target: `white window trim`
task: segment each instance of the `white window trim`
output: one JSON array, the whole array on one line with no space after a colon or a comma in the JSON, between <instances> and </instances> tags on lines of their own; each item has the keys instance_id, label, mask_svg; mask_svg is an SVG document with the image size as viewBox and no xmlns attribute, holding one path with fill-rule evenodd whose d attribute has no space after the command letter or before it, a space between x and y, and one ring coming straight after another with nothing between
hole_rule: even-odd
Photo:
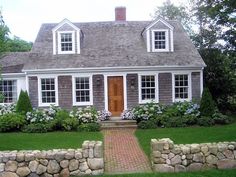
<instances>
[{"instance_id":1,"label":"white window trim","mask_svg":"<svg viewBox=\"0 0 236 177\"><path fill-rule=\"evenodd\" d=\"M21 87L20 89L18 83L19 85L19 83L18 79L14 78L7 78L5 79L0 80L3 81L16 81L16 101L15 102L7 103L3 103L5 102L0 103L0 105L9 105L17 102L17 101L19 97L20 92L21 90L20 91Z\"/></svg>"},{"instance_id":2,"label":"white window trim","mask_svg":"<svg viewBox=\"0 0 236 177\"><path fill-rule=\"evenodd\" d=\"M75 54L75 31L58 31L57 33L58 43L57 41L58 49L58 54ZM65 34L63 33L71 33L72 35L72 51L61 51L61 34Z\"/></svg>"},{"instance_id":3,"label":"white window trim","mask_svg":"<svg viewBox=\"0 0 236 177\"><path fill-rule=\"evenodd\" d=\"M156 30L152 30L152 52L168 52L170 51L169 47L169 43L173 41L171 40L170 42L169 37L169 33L168 31L170 30L166 29L154 29ZM155 49L155 32L165 32L166 37L165 44L166 48L164 49Z\"/></svg>"},{"instance_id":4,"label":"white window trim","mask_svg":"<svg viewBox=\"0 0 236 177\"><path fill-rule=\"evenodd\" d=\"M58 77L56 76L51 76L47 75L45 76L37 76L38 80L38 103L39 107L49 107L51 105L57 106L59 105L58 102ZM41 83L41 79L50 79L53 78L55 82L55 103L42 103L42 96Z\"/></svg>"},{"instance_id":5,"label":"white window trim","mask_svg":"<svg viewBox=\"0 0 236 177\"><path fill-rule=\"evenodd\" d=\"M72 75L72 95L73 106L86 106L93 105L93 80L92 75L86 75L80 74L78 75ZM88 77L89 79L89 85L90 95L89 95L90 97L90 101L88 102L77 102L76 99L76 83L75 85L76 78L78 78L79 77Z\"/></svg>"},{"instance_id":6,"label":"white window trim","mask_svg":"<svg viewBox=\"0 0 236 177\"><path fill-rule=\"evenodd\" d=\"M152 102L159 103L159 89L158 74L160 73L156 73L148 72L146 73L142 73L140 74L139 72L138 77L138 90L139 100L139 104L143 104ZM144 76L148 76L150 75L154 75L155 77L155 97L154 101L153 99L146 100L142 100L141 91L141 77Z\"/></svg>"},{"instance_id":7,"label":"white window trim","mask_svg":"<svg viewBox=\"0 0 236 177\"><path fill-rule=\"evenodd\" d=\"M172 72L172 101L174 102L178 102L191 101L192 99L192 85L191 72ZM175 99L175 75L188 75L188 98L186 99Z\"/></svg>"}]
</instances>

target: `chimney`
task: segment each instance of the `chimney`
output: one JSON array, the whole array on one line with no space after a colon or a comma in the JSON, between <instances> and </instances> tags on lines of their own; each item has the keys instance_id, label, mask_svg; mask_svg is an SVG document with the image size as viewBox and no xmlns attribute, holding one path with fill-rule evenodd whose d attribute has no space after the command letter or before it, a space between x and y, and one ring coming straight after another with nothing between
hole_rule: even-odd
<instances>
[{"instance_id":1,"label":"chimney","mask_svg":"<svg viewBox=\"0 0 236 177\"><path fill-rule=\"evenodd\" d=\"M116 7L115 10L115 21L126 21L126 7Z\"/></svg>"}]
</instances>

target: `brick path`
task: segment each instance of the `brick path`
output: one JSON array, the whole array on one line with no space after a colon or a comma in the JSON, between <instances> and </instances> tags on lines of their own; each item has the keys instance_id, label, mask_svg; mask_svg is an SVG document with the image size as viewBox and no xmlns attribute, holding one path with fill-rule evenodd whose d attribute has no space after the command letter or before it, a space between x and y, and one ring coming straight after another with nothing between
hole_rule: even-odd
<instances>
[{"instance_id":1,"label":"brick path","mask_svg":"<svg viewBox=\"0 0 236 177\"><path fill-rule=\"evenodd\" d=\"M136 129L130 129L126 128L128 129L111 129L103 130L104 138L105 161L105 172L108 173L119 173L146 172L150 172L151 170L148 158L147 157L144 153L140 147L138 142L134 134L135 130Z\"/></svg>"}]
</instances>

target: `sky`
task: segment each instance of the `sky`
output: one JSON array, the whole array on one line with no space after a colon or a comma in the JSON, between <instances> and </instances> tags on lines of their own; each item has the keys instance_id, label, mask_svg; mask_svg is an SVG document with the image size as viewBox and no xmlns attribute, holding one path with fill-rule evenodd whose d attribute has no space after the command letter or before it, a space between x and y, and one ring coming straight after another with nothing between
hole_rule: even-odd
<instances>
[{"instance_id":1,"label":"sky","mask_svg":"<svg viewBox=\"0 0 236 177\"><path fill-rule=\"evenodd\" d=\"M5 23L9 28L12 35L19 37L24 40L34 42L40 27L42 23L59 23L65 18L69 19L72 22L83 22L106 21L114 21L114 11L115 7L120 6L126 6L126 20L131 21L148 20L152 20L151 14L153 14L156 7L161 5L167 0L0 0L0 7ZM187 1L185 0L171 0L175 5L179 5Z\"/></svg>"}]
</instances>

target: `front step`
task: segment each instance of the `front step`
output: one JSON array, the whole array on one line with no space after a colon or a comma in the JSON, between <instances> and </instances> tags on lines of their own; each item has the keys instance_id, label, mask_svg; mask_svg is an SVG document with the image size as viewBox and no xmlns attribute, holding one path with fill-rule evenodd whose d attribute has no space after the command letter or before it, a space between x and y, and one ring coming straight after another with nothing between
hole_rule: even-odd
<instances>
[{"instance_id":1,"label":"front step","mask_svg":"<svg viewBox=\"0 0 236 177\"><path fill-rule=\"evenodd\" d=\"M101 121L100 124L102 129L118 128L137 128L137 125L135 120L128 120L114 119L110 119L112 120Z\"/></svg>"}]
</instances>

